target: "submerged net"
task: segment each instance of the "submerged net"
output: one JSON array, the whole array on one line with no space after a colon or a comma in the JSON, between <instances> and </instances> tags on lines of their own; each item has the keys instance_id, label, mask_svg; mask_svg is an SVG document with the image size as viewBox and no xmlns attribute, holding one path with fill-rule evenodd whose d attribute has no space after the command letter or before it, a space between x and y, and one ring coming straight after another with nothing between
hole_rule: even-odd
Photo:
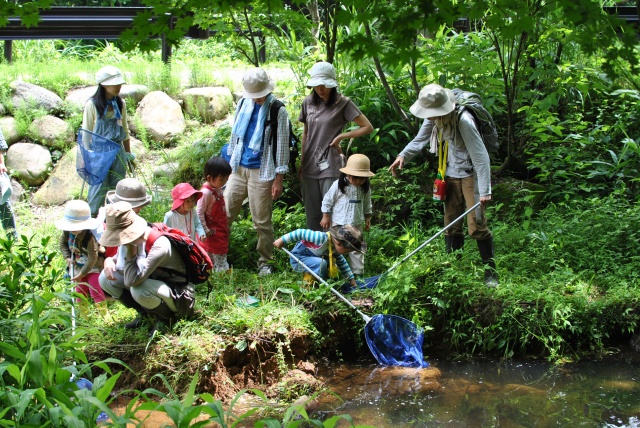
<instances>
[{"instance_id":1,"label":"submerged net","mask_svg":"<svg viewBox=\"0 0 640 428\"><path fill-rule=\"evenodd\" d=\"M429 367L428 362L424 361L422 348L424 336L423 330L408 320L394 315L385 315L377 314L366 325L364 330L367 343L373 355L379 363L385 365L409 367Z\"/></svg>"},{"instance_id":2,"label":"submerged net","mask_svg":"<svg viewBox=\"0 0 640 428\"><path fill-rule=\"evenodd\" d=\"M78 148L76 163L76 169L81 178L90 185L94 185L102 183L106 177L112 164L115 160L118 152L121 147L120 144L89 131L82 129L78 132L77 144ZM83 142L83 136L86 138L91 137L91 142L88 149Z\"/></svg>"}]
</instances>

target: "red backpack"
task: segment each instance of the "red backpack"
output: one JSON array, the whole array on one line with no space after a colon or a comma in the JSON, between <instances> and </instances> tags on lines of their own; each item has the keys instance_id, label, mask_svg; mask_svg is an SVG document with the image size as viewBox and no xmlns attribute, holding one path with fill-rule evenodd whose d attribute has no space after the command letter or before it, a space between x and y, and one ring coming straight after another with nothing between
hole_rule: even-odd
<instances>
[{"instance_id":1,"label":"red backpack","mask_svg":"<svg viewBox=\"0 0 640 428\"><path fill-rule=\"evenodd\" d=\"M165 236L170 240L174 247L179 253L185 264L186 270L186 275L171 269L161 268L186 278L188 282L195 284L200 284L208 281L209 273L213 266L211 259L205 250L182 231L174 228L169 227L163 223L148 224L151 228L151 232L146 242L145 249L147 254L158 237Z\"/></svg>"}]
</instances>

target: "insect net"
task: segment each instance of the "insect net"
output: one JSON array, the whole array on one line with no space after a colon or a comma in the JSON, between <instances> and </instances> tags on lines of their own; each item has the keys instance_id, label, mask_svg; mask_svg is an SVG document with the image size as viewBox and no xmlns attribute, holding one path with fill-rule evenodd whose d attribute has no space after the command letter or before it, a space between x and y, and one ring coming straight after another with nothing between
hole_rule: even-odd
<instances>
[{"instance_id":1,"label":"insect net","mask_svg":"<svg viewBox=\"0 0 640 428\"><path fill-rule=\"evenodd\" d=\"M394 315L385 315L379 314L374 316L367 323L364 330L367 343L373 355L380 364L393 366L414 367L419 367L423 368L429 366L428 362L424 361L422 348L424 336L423 330L410 321L401 317Z\"/></svg>"}]
</instances>

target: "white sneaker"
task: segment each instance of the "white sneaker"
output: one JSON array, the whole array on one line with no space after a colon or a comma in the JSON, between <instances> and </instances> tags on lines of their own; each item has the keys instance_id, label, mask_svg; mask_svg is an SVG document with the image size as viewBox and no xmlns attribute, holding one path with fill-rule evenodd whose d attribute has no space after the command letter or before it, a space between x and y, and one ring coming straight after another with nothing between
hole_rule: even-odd
<instances>
[{"instance_id":1,"label":"white sneaker","mask_svg":"<svg viewBox=\"0 0 640 428\"><path fill-rule=\"evenodd\" d=\"M258 276L266 276L270 275L274 273L272 266L265 264L260 267L258 271Z\"/></svg>"}]
</instances>

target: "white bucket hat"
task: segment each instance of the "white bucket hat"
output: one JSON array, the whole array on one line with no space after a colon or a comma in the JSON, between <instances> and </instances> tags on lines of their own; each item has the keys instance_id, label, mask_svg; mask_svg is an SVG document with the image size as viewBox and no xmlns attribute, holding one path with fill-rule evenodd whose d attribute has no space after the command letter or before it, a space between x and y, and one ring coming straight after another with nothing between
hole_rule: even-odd
<instances>
[{"instance_id":1,"label":"white bucket hat","mask_svg":"<svg viewBox=\"0 0 640 428\"><path fill-rule=\"evenodd\" d=\"M125 81L122 72L118 68L109 65L102 68L96 73L96 84L109 85L121 85L125 83Z\"/></svg>"},{"instance_id":2,"label":"white bucket hat","mask_svg":"<svg viewBox=\"0 0 640 428\"><path fill-rule=\"evenodd\" d=\"M334 88L338 86L336 78L336 72L334 66L330 63L322 61L324 62L318 62L312 66L312 67L309 71L310 78L307 82L306 86L310 88L322 85L328 88Z\"/></svg>"},{"instance_id":3,"label":"white bucket hat","mask_svg":"<svg viewBox=\"0 0 640 428\"><path fill-rule=\"evenodd\" d=\"M275 89L275 85L264 70L260 68L254 68L247 71L242 78L242 82L244 90L242 97L252 99L265 97Z\"/></svg>"},{"instance_id":4,"label":"white bucket hat","mask_svg":"<svg viewBox=\"0 0 640 428\"><path fill-rule=\"evenodd\" d=\"M417 117L421 118L440 117L452 112L455 107L455 94L450 90L436 84L431 84L424 87L420 92L418 100L410 107L410 112Z\"/></svg>"},{"instance_id":5,"label":"white bucket hat","mask_svg":"<svg viewBox=\"0 0 640 428\"><path fill-rule=\"evenodd\" d=\"M77 231L97 228L99 223L97 219L91 217L90 207L87 202L80 200L72 200L67 202L65 206L63 218L55 221L54 223L57 228L64 231Z\"/></svg>"},{"instance_id":6,"label":"white bucket hat","mask_svg":"<svg viewBox=\"0 0 640 428\"><path fill-rule=\"evenodd\" d=\"M12 189L11 180L7 173L2 173L0 176L0 204L5 204L10 198L12 194Z\"/></svg>"}]
</instances>

